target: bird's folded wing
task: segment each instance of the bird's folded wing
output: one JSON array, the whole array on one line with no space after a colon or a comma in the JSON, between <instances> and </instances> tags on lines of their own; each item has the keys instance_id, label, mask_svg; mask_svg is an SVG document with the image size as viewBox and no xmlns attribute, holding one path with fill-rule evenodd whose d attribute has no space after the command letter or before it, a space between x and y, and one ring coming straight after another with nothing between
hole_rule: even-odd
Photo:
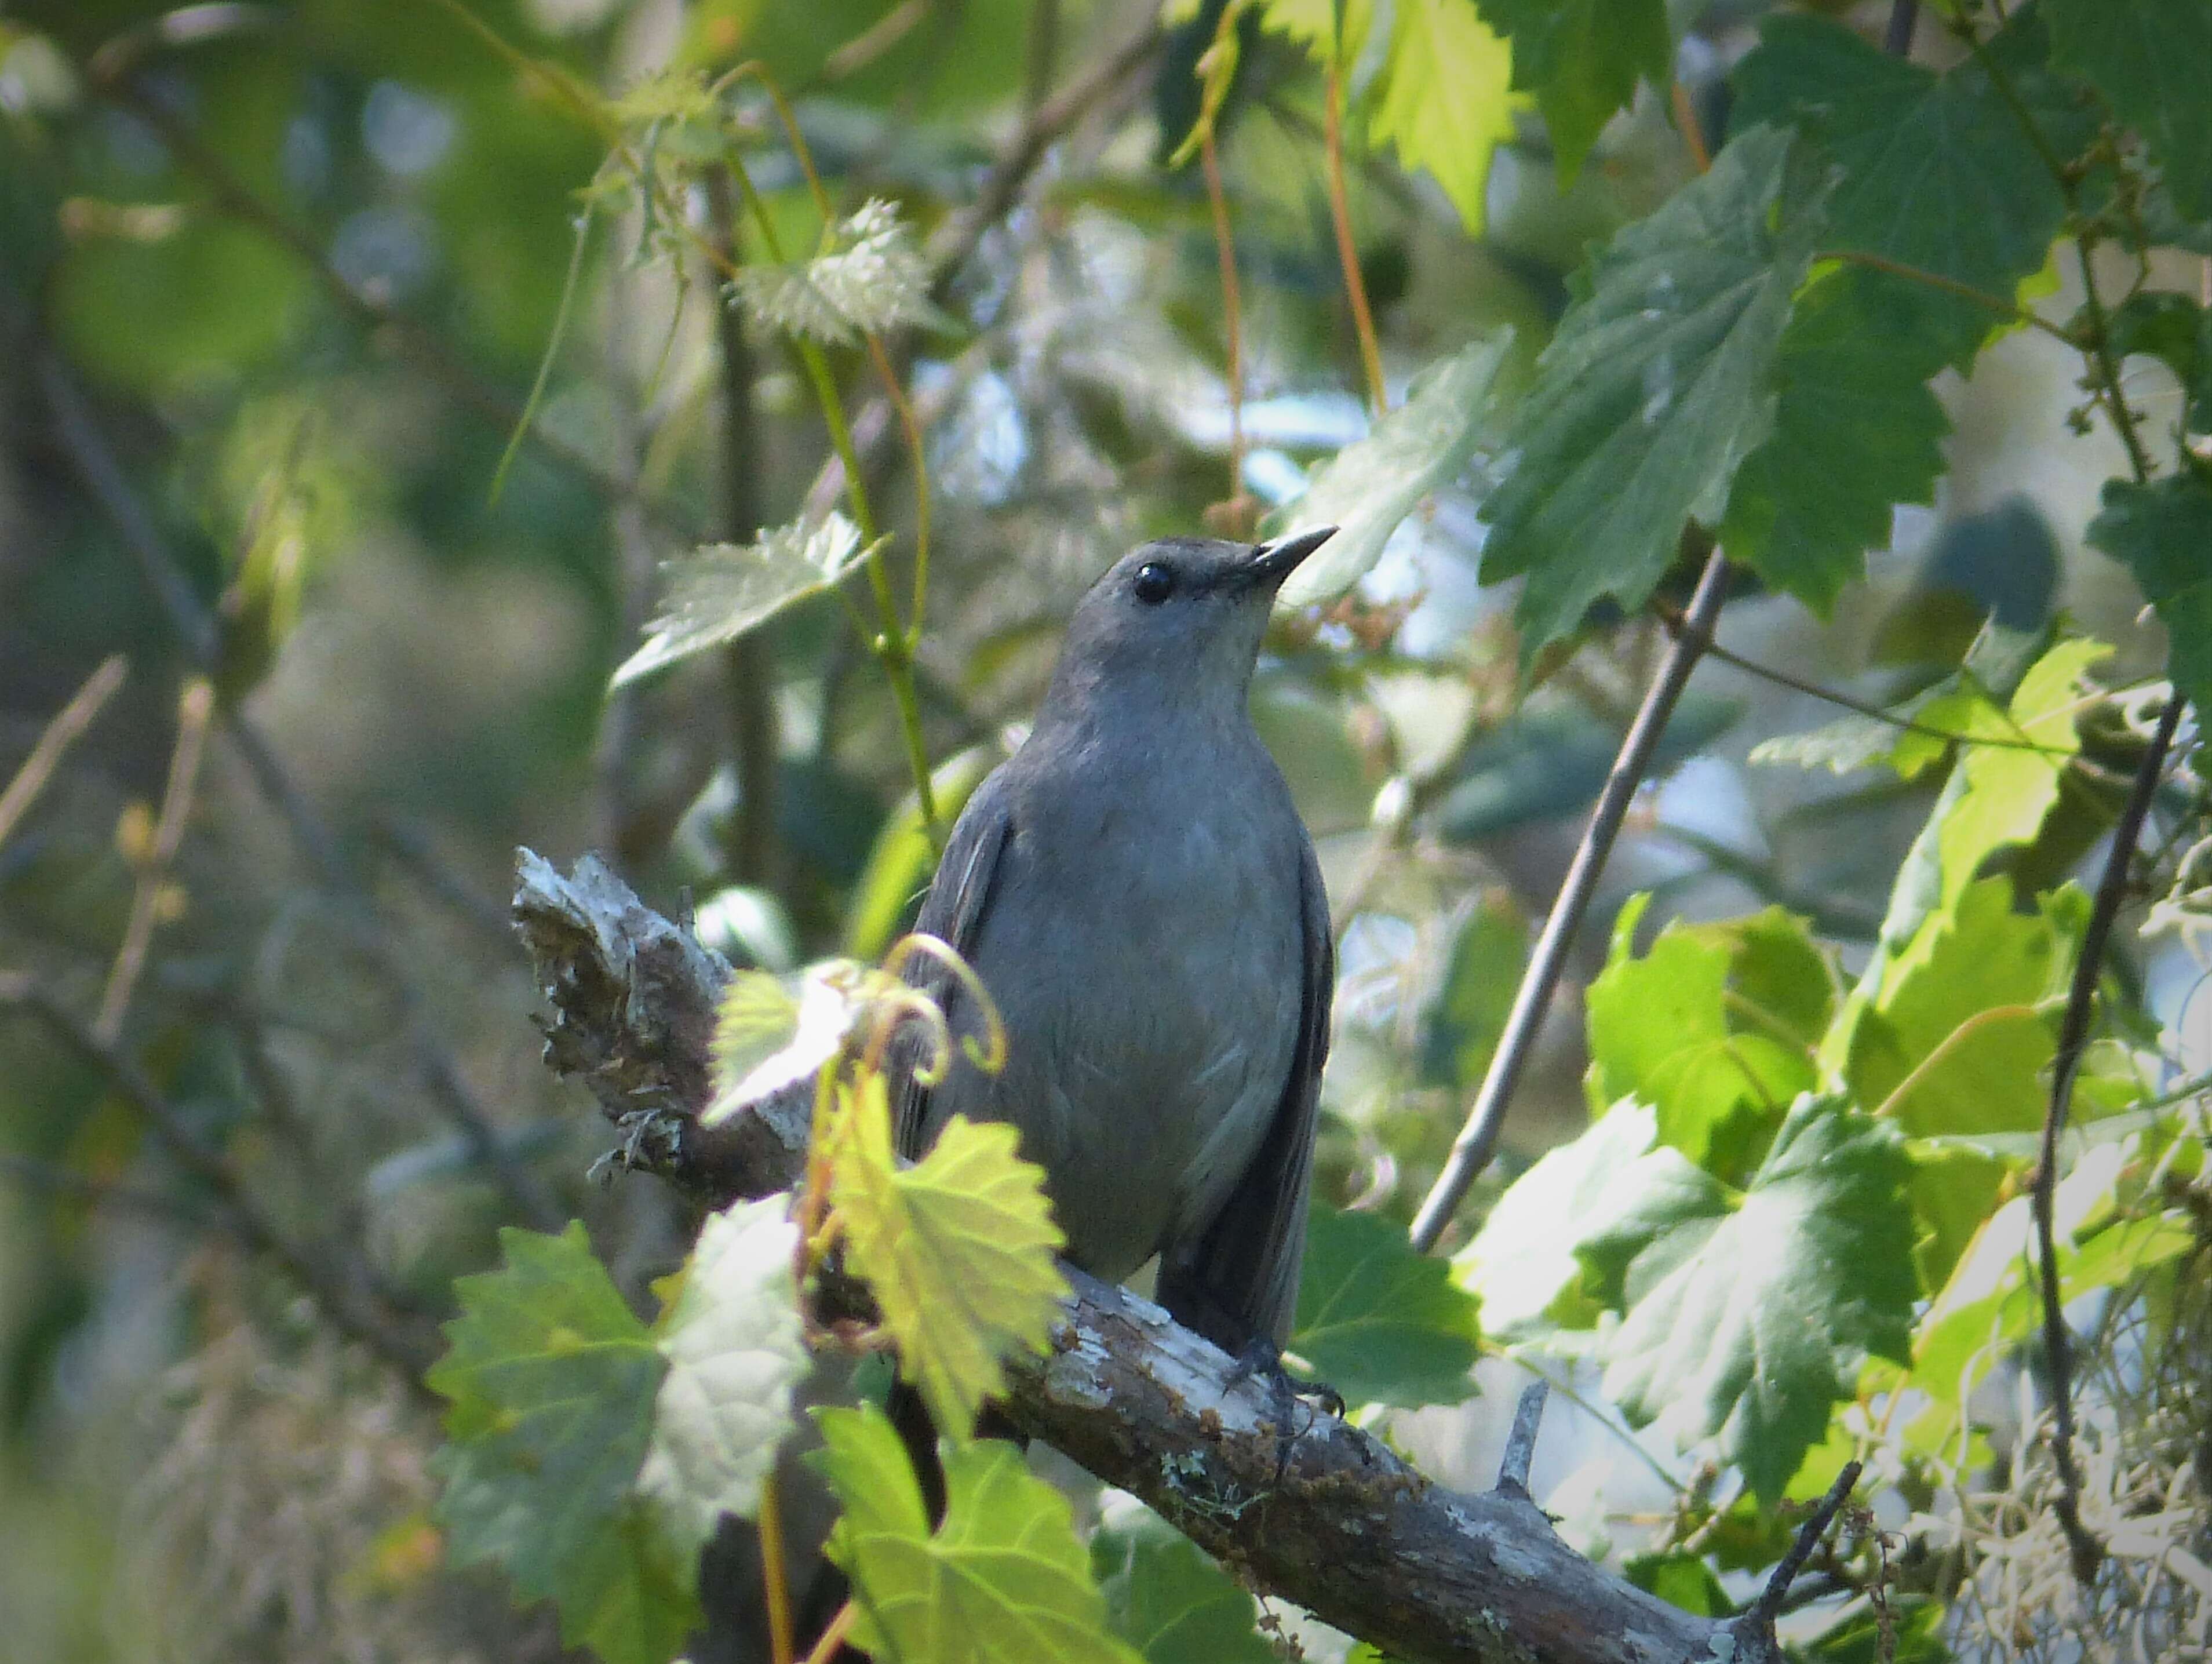
<instances>
[{"instance_id":1,"label":"bird's folded wing","mask_svg":"<svg viewBox=\"0 0 2212 1664\"><path fill-rule=\"evenodd\" d=\"M1008 808L995 774L983 782L958 820L915 925L915 932L939 938L971 963L1010 825ZM919 1160L927 1125L927 1090L914 1080L911 1057L896 1072L894 1134L899 1155ZM953 1017L958 986L942 966L920 956L910 963L909 979L931 995Z\"/></svg>"},{"instance_id":2,"label":"bird's folded wing","mask_svg":"<svg viewBox=\"0 0 2212 1664\"><path fill-rule=\"evenodd\" d=\"M1297 1302L1322 1071L1329 1041L1334 960L1326 897L1313 849L1304 844L1300 889L1304 975L1297 1042L1285 1089L1263 1144L1218 1216L1198 1242L1161 1266L1158 1297L1171 1314L1231 1351L1241 1351L1255 1339L1266 1338L1279 1348L1287 1340Z\"/></svg>"}]
</instances>

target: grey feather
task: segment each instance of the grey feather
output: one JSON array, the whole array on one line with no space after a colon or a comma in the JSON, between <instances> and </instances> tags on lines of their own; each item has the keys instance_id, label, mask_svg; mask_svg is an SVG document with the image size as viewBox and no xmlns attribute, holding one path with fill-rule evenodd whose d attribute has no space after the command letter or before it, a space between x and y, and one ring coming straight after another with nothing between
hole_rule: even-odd
<instances>
[{"instance_id":1,"label":"grey feather","mask_svg":"<svg viewBox=\"0 0 2212 1664\"><path fill-rule=\"evenodd\" d=\"M1180 539L1138 550L1108 573L1079 607L1031 738L975 794L957 824L917 926L947 941L974 967L1003 1016L1010 1049L1004 1071L989 1076L961 1061L933 1089L906 1079L896 1106L901 1153L919 1156L954 1114L1014 1124L1025 1156L1042 1165L1071 1259L1097 1276L1119 1280L1159 1254L1162 1302L1180 1319L1229 1348L1285 1339L1296 1298L1333 976L1325 896L1311 847L1282 778L1249 723L1248 689L1274 586L1311 544L1281 550ZM943 1004L955 1034L981 1035L981 1017L956 981L924 963L913 973ZM1170 594L1148 601L1139 580L1164 572Z\"/></svg>"}]
</instances>

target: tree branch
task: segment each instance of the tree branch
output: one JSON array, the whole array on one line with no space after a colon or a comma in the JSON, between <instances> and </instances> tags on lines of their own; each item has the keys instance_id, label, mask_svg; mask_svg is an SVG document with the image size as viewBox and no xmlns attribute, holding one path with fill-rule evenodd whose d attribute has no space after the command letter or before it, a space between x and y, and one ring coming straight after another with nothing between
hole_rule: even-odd
<instances>
[{"instance_id":1,"label":"tree branch","mask_svg":"<svg viewBox=\"0 0 2212 1664\"><path fill-rule=\"evenodd\" d=\"M2116 827L2074 971L2054 1058L2051 1090L2044 1122L2032 1191L2045 1346L2054 1418L2052 1454L2062 1486L2053 1510L2067 1539L2074 1576L2085 1585L2094 1578L2106 1551L2080 1517L2081 1479L2072 1446L2075 1430L2071 1390L2072 1334L2064 1317L2055 1238L2055 1205L2058 1141L2069 1118L2072 1094L2086 1049L2107 944L2126 892L2130 869L2185 701L2178 691L2167 700Z\"/></svg>"},{"instance_id":2,"label":"tree branch","mask_svg":"<svg viewBox=\"0 0 2212 1664\"><path fill-rule=\"evenodd\" d=\"M1669 1606L1575 1555L1505 1471L1497 1491L1468 1497L1432 1485L1379 1441L1342 1420L1315 1412L1283 1467L1268 1387L1237 1375L1234 1361L1148 1302L1067 1268L1074 1291L1045 1357L1016 1363L1006 1411L1015 1425L1140 1498L1252 1582L1402 1657L1457 1664L1654 1664L1772 1649L1771 1623L1705 1619ZM804 1171L811 1084L706 1131L695 1120L712 1093L706 1048L726 965L677 926L648 909L594 857L565 877L527 850L520 856L514 916L554 1011L545 1027L550 1066L583 1078L624 1136L620 1159L658 1172L712 1204L788 1188Z\"/></svg>"},{"instance_id":3,"label":"tree branch","mask_svg":"<svg viewBox=\"0 0 2212 1664\"><path fill-rule=\"evenodd\" d=\"M1492 1157L1508 1106L1565 967L1565 956L1594 894L1607 859L1666 726L1717 618L1726 590L1726 557L1692 528L1684 537L1706 545L1703 571L1685 618L1621 745L1528 963L1481 1084L1443 1169L1422 1205L1409 1235L1418 1252L1435 1247L1467 1192Z\"/></svg>"}]
</instances>

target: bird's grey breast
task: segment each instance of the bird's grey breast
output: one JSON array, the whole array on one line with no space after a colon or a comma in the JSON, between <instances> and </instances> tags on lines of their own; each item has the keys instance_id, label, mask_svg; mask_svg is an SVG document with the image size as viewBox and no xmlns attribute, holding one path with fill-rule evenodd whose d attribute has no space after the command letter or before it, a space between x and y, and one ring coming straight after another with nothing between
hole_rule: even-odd
<instances>
[{"instance_id":1,"label":"bird's grey breast","mask_svg":"<svg viewBox=\"0 0 2212 1664\"><path fill-rule=\"evenodd\" d=\"M931 1096L929 1136L953 1113L1011 1121L1022 1129L1024 1152L1043 1165L1072 1258L1099 1276L1122 1278L1157 1252L1202 1233L1254 1157L1280 1102L1296 1048L1304 969L1299 900L1303 832L1279 772L1249 727L1185 748L1160 746L1133 768L1126 745L1110 776L1081 744L1020 755L1006 766L1009 828L970 956L1007 1024L1009 1060L995 1079L962 1068Z\"/></svg>"}]
</instances>

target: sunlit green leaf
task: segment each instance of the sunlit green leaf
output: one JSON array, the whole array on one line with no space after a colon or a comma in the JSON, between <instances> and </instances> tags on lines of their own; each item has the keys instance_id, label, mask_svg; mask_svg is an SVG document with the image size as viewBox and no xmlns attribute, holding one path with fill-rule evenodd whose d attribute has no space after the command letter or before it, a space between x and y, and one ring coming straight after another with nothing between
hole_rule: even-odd
<instances>
[{"instance_id":1,"label":"sunlit green leaf","mask_svg":"<svg viewBox=\"0 0 2212 1664\"><path fill-rule=\"evenodd\" d=\"M1277 606L1286 610L1333 600L1346 592L1373 567L1391 534L1427 494L1450 482L1468 462L1489 417L1491 388L1511 342L1510 331L1501 331L1430 367L1410 389L1405 403L1378 419L1372 431L1322 466L1301 497L1267 522L1267 535L1273 537L1334 524L1339 532L1291 573L1279 592Z\"/></svg>"},{"instance_id":2,"label":"sunlit green leaf","mask_svg":"<svg viewBox=\"0 0 2212 1664\"><path fill-rule=\"evenodd\" d=\"M1452 1260L1455 1278L1478 1298L1480 1326L1492 1339L1510 1342L1541 1339L1556 1328L1586 1329L1621 1295L1621 1271L1654 1231L1717 1195L1717 1186L1676 1151L1656 1145L1656 1114L1647 1106L1624 1100L1576 1139L1547 1152L1494 1204L1476 1237Z\"/></svg>"},{"instance_id":3,"label":"sunlit green leaf","mask_svg":"<svg viewBox=\"0 0 2212 1664\"><path fill-rule=\"evenodd\" d=\"M525 1601L555 1600L567 1643L589 1646L610 1664L665 1664L699 1616L690 1564L633 1490L648 1447L665 1361L592 1252L581 1224L573 1223L558 1236L505 1229L502 1268L457 1281L461 1315L446 1326L450 1348L426 1379L449 1403L445 1422L449 1442L432 1460L445 1486L436 1511L455 1562L499 1564Z\"/></svg>"},{"instance_id":4,"label":"sunlit green leaf","mask_svg":"<svg viewBox=\"0 0 2212 1664\"><path fill-rule=\"evenodd\" d=\"M1601 131L1615 112L1631 106L1639 80L1662 92L1671 83L1674 52L1664 0L1476 0L1486 21L1510 41L1514 89L1534 94L1559 158L1562 188L1571 184Z\"/></svg>"},{"instance_id":5,"label":"sunlit green leaf","mask_svg":"<svg viewBox=\"0 0 2212 1664\"><path fill-rule=\"evenodd\" d=\"M1494 148L1514 135L1509 89L1512 66L1509 46L1484 26L1471 0L1395 0L1391 37L1380 91L1367 124L1371 143L1394 146L1404 167L1429 171L1449 197L1470 236L1480 233L1484 218L1484 190Z\"/></svg>"},{"instance_id":6,"label":"sunlit green leaf","mask_svg":"<svg viewBox=\"0 0 2212 1664\"><path fill-rule=\"evenodd\" d=\"M793 525L769 531L754 544L710 544L665 566L667 589L661 613L651 622L645 643L618 668L610 685L617 689L705 650L726 644L791 604L826 590L874 551L861 550L858 528L834 511L818 525Z\"/></svg>"},{"instance_id":7,"label":"sunlit green leaf","mask_svg":"<svg viewBox=\"0 0 2212 1664\"><path fill-rule=\"evenodd\" d=\"M1830 972L1799 922L1777 908L1741 920L1702 925L1672 922L1640 959L1632 951L1645 897L1624 908L1616 923L1612 956L1586 996L1591 1049L1590 1093L1599 1105L1630 1096L1656 1108L1660 1140L1721 1177L1741 1179L1790 1102L1816 1083L1811 1053L1826 1023L1833 987Z\"/></svg>"},{"instance_id":8,"label":"sunlit green leaf","mask_svg":"<svg viewBox=\"0 0 2212 1664\"><path fill-rule=\"evenodd\" d=\"M1686 1445L1711 1437L1764 1499L1778 1497L1808 1451L1824 1436L1833 1404L1853 1395L1861 1364L1870 1353L1901 1359L1905 1355L1915 1286L1905 1159L1896 1141L1873 1120L1834 1102L1808 1095L1794 1106L1751 1184L1718 1212L1702 1200L1653 1237L1627 1270L1628 1312L1606 1344L1605 1389L1638 1424L1653 1423Z\"/></svg>"},{"instance_id":9,"label":"sunlit green leaf","mask_svg":"<svg viewBox=\"0 0 2212 1664\"><path fill-rule=\"evenodd\" d=\"M1289 1345L1350 1403L1376 1402L1407 1407L1459 1401L1474 1392L1472 1369L1480 1348L1475 1302L1453 1281L1446 1261L1414 1251L1401 1226L1385 1218L1316 1205L1311 1210L1297 1307Z\"/></svg>"},{"instance_id":10,"label":"sunlit green leaf","mask_svg":"<svg viewBox=\"0 0 2212 1664\"><path fill-rule=\"evenodd\" d=\"M937 854L921 816L918 798L910 793L884 821L852 893L846 930L845 950L857 959L872 961L880 956L910 920L935 871ZM957 819L969 796L1005 754L999 745L969 746L932 769L933 796L940 818L948 827Z\"/></svg>"},{"instance_id":11,"label":"sunlit green leaf","mask_svg":"<svg viewBox=\"0 0 2212 1664\"><path fill-rule=\"evenodd\" d=\"M793 1424L791 1394L809 1362L802 1338L794 1262L798 1230L788 1217L789 1197L779 1195L731 1206L708 1216L696 1242L674 1302L656 1327L655 1342L669 1366L655 1402L652 1439L638 1478L638 1489L660 1504L680 1544L695 1551L711 1537L723 1513L750 1519L758 1505L761 1486Z\"/></svg>"},{"instance_id":12,"label":"sunlit green leaf","mask_svg":"<svg viewBox=\"0 0 2212 1664\"><path fill-rule=\"evenodd\" d=\"M1794 162L1788 134L1762 127L1734 138L1705 174L1614 239L1577 280L1577 298L1539 362L1537 383L1500 440L1499 483L1482 508L1492 531L1482 555L1486 578L1527 574L1518 612L1527 653L1574 628L1591 603L1610 595L1629 609L1639 606L1675 556L1686 519L1718 525L1737 465L1765 440L1772 426L1777 358L1794 294L1808 265L1819 229L1819 185Z\"/></svg>"},{"instance_id":13,"label":"sunlit green leaf","mask_svg":"<svg viewBox=\"0 0 2212 1664\"><path fill-rule=\"evenodd\" d=\"M1043 1190L1042 1170L1017 1156L1018 1133L1012 1126L952 1117L921 1162L902 1169L894 1159L886 1090L881 1074L870 1071L855 1084L841 1082L837 1133L830 1151L833 1216L845 1235L851 1267L866 1279L877 1297L884 1327L898 1345L902 1373L917 1386L939 1431L957 1442L968 1439L983 1401L1004 1384L1004 1358L1017 1349L1043 1350L1051 1320L1068 1291L1054 1257L1064 1242Z\"/></svg>"},{"instance_id":14,"label":"sunlit green leaf","mask_svg":"<svg viewBox=\"0 0 2212 1664\"><path fill-rule=\"evenodd\" d=\"M2033 914L2015 913L2010 880L1997 876L1969 886L1953 907L1934 915L1924 939L1916 943L1855 1032L1845 1072L1856 1100L1867 1109L1893 1114L1906 1130L1918 1136L2022 1130L2039 1127L2048 1090L2045 1074L2055 1049L2054 1013L2045 1008L2069 981L2079 926L2072 908L2055 903Z\"/></svg>"},{"instance_id":15,"label":"sunlit green leaf","mask_svg":"<svg viewBox=\"0 0 2212 1664\"><path fill-rule=\"evenodd\" d=\"M944 1448L946 1513L934 1533L899 1436L882 1412L871 1406L817 1411L824 1447L811 1459L826 1477L844 1509L826 1550L853 1583L855 1611L854 1643L876 1657L953 1664L1135 1664L1139 1655L1108 1631L1106 1606L1072 1526L1071 1505L1056 1488L1030 1473L1018 1448L988 1439Z\"/></svg>"},{"instance_id":16,"label":"sunlit green leaf","mask_svg":"<svg viewBox=\"0 0 2212 1664\"><path fill-rule=\"evenodd\" d=\"M1134 1500L1109 1494L1105 1517L1090 1541L1091 1559L1113 1632L1138 1650L1148 1664L1277 1664L1276 1649L1258 1630L1254 1598L1192 1541Z\"/></svg>"}]
</instances>

